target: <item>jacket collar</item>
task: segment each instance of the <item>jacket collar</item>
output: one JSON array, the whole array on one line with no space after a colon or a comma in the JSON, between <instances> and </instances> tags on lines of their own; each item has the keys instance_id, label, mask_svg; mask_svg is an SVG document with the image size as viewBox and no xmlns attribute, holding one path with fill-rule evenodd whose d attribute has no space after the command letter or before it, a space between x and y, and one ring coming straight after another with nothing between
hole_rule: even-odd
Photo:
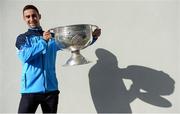
<instances>
[{"instance_id":1,"label":"jacket collar","mask_svg":"<svg viewBox=\"0 0 180 114\"><path fill-rule=\"evenodd\" d=\"M44 30L43 32L42 27L36 27L34 28L30 28L28 29L28 33L30 34L39 35L37 36L41 35L39 36L43 35Z\"/></svg>"}]
</instances>

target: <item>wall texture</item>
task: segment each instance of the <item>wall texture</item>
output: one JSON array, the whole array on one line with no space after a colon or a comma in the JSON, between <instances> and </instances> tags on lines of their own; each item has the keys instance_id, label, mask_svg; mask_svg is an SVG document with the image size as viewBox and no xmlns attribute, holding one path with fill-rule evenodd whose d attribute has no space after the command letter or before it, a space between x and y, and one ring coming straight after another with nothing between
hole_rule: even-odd
<instances>
[{"instance_id":1,"label":"wall texture","mask_svg":"<svg viewBox=\"0 0 180 114\"><path fill-rule=\"evenodd\" d=\"M99 0L66 0L54 0L50 1L46 0L30 0L26 1L20 0L5 0L0 3L0 22L1 27L0 38L0 92L0 113L12 113L17 112L18 104L20 99L19 88L20 85L21 65L16 55L15 43L17 35L26 31L27 27L22 18L22 8L27 4L33 4L38 7L42 15L41 24L44 29L47 30L53 27L75 24L80 24L85 23L98 25L102 30L102 35L95 44L81 51L84 56L92 62L86 65L71 67L61 67L70 56L70 52L66 51L62 51L58 53L57 62L57 74L59 82L60 96L58 111L60 113L86 113L109 112L148 113L176 113L180 112L179 108L180 106L178 98L180 94L180 88L179 68L180 63L179 59L180 55L179 30L179 0ZM37 112L41 112L40 107Z\"/></svg>"},{"instance_id":2,"label":"wall texture","mask_svg":"<svg viewBox=\"0 0 180 114\"><path fill-rule=\"evenodd\" d=\"M2 78L1 80L2 74L2 56L0 53L0 87L2 83ZM0 34L0 38L2 38L2 28L0 28L0 32L1 30ZM2 46L2 41L0 41L0 49L1 53L2 51L1 48L2 50L1 44ZM0 18L0 26L2 26L2 18ZM2 102L2 94L0 94L0 102ZM0 17L2 17L2 10L1 8L0 11ZM0 7L2 8L2 2L0 2ZM0 110L3 110L1 109L2 105L3 104L0 104ZM1 86L0 89L1 91Z\"/></svg>"}]
</instances>

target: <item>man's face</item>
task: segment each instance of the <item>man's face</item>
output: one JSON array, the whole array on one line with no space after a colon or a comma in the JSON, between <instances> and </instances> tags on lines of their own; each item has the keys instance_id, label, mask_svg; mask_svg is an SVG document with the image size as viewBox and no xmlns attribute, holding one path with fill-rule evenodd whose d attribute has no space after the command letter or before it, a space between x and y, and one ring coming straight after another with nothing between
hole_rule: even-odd
<instances>
[{"instance_id":1,"label":"man's face","mask_svg":"<svg viewBox=\"0 0 180 114\"><path fill-rule=\"evenodd\" d=\"M40 23L41 15L36 12L36 10L32 9L28 9L24 11L23 14L23 18L24 20L30 28L33 28L41 26L40 25Z\"/></svg>"}]
</instances>

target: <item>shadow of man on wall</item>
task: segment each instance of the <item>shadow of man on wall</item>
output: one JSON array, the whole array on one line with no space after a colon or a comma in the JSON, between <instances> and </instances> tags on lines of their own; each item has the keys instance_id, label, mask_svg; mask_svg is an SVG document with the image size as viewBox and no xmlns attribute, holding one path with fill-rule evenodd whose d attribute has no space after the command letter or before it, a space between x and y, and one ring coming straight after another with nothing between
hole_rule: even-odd
<instances>
[{"instance_id":1,"label":"shadow of man on wall","mask_svg":"<svg viewBox=\"0 0 180 114\"><path fill-rule=\"evenodd\" d=\"M156 106L163 107L170 107L173 105L168 100L162 97L164 95L169 95L173 93L174 89L174 85L175 83L173 79L167 74L162 71L160 71L142 66L135 65L131 65L126 68L119 68L118 65L117 57L107 50L101 48L96 50L96 54L98 58L97 63L90 69L89 74L89 81L91 94L95 108L96 108L97 113L132 113L131 106L130 108L130 103L137 98L138 98L145 102ZM126 87L123 81L123 79L129 79L133 82L129 89L126 89Z\"/></svg>"}]
</instances>

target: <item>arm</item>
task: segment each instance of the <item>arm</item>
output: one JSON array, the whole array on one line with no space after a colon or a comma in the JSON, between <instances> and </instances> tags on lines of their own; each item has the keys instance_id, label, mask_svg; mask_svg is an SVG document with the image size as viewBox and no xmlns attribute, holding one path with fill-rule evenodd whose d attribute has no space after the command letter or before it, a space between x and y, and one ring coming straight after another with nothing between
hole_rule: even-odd
<instances>
[{"instance_id":1,"label":"arm","mask_svg":"<svg viewBox=\"0 0 180 114\"><path fill-rule=\"evenodd\" d=\"M16 41L16 46L18 50L18 56L23 63L28 62L32 60L38 56L36 55L43 54L41 53L45 52L46 48L47 45L45 40L42 39L38 41L38 42L31 45L31 46L27 44L27 40L26 37L27 36L22 35L18 36L18 37Z\"/></svg>"}]
</instances>

